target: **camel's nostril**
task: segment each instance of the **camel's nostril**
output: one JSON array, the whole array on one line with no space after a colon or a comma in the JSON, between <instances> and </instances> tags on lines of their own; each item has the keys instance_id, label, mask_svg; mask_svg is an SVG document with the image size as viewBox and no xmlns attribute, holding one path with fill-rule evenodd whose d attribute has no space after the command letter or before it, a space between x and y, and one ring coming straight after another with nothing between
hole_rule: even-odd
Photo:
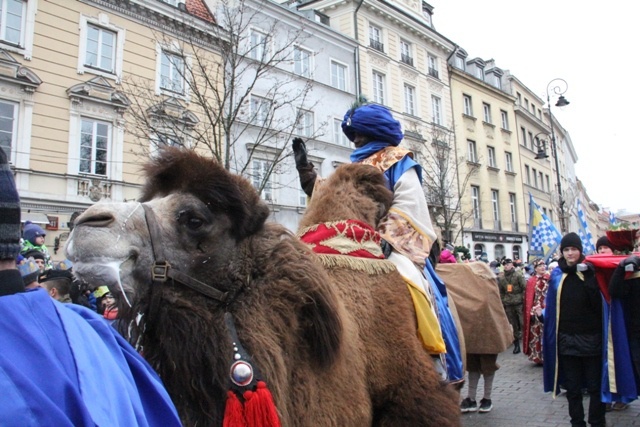
<instances>
[{"instance_id":1,"label":"camel's nostril","mask_svg":"<svg viewBox=\"0 0 640 427\"><path fill-rule=\"evenodd\" d=\"M86 214L78 217L76 221L75 226L84 225L82 226L101 227L105 227L112 223L115 219L113 215L109 213L96 213L94 214Z\"/></svg>"}]
</instances>

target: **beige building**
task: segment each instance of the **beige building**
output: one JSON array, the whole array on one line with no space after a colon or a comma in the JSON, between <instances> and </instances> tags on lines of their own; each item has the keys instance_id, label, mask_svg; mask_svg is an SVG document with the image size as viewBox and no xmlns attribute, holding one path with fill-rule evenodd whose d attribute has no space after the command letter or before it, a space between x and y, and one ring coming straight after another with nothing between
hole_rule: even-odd
<instances>
[{"instance_id":1,"label":"beige building","mask_svg":"<svg viewBox=\"0 0 640 427\"><path fill-rule=\"evenodd\" d=\"M0 39L0 145L9 155L22 203L23 219L39 223L47 230L46 244L52 253L63 246L71 216L98 201L122 201L137 198L139 186L140 154L148 155L152 141L141 141L127 130L128 116L133 106L124 84L132 75L148 89L148 101L164 107L153 111L157 120L167 119L174 125L176 117L186 126L198 123L197 111L193 112L187 86L179 73L188 57L178 46L183 36L198 41L199 47L215 54L207 34L214 22L202 0L132 1L27 0L23 1L2 0L3 9ZM64 256L61 250L53 258L58 259Z\"/></svg>"},{"instance_id":2,"label":"beige building","mask_svg":"<svg viewBox=\"0 0 640 427\"><path fill-rule=\"evenodd\" d=\"M479 58L469 59L464 49L457 49L450 62L452 102L455 122L456 149L466 160L461 167L459 180L464 183L468 179L468 185L463 189L463 242L473 255L491 260L503 258L522 259L526 254L526 240L527 230L525 212L526 203L523 195L520 147L518 141L514 108L515 97L508 92L503 71L495 65L494 60L486 61Z\"/></svg>"},{"instance_id":3,"label":"beige building","mask_svg":"<svg viewBox=\"0 0 640 427\"><path fill-rule=\"evenodd\" d=\"M554 187L555 177L549 147L551 139L550 128L544 121L544 100L541 99L515 76L506 70L506 87L510 94L515 97L514 111L515 115L515 124L514 133L517 138L520 150L521 162L520 173L523 189L526 219L530 216L529 195L530 193L543 213L547 215L552 222L557 222L554 215L551 197Z\"/></svg>"},{"instance_id":4,"label":"beige building","mask_svg":"<svg viewBox=\"0 0 640 427\"><path fill-rule=\"evenodd\" d=\"M304 11L314 10L327 17L326 23L340 33L354 38L358 45L356 49L356 94L363 94L369 101L389 107L397 119L401 121L405 137L403 146L415 152L417 161L424 166L433 162L435 143L453 144L453 121L447 60L453 51L455 44L434 30L432 19L432 7L424 1L370 1L353 2L345 0L315 0L303 4L300 9ZM433 224L442 228L444 220L437 215L441 210L432 210ZM426 168L423 174L426 187L434 180L429 176L437 173ZM450 195L451 200L457 198L456 176L451 176L450 182L455 194ZM454 156L454 150L446 150L447 156ZM454 236L447 234L442 237L449 241ZM434 207L434 200L428 195L430 206ZM453 202L447 210L456 209Z\"/></svg>"}]
</instances>

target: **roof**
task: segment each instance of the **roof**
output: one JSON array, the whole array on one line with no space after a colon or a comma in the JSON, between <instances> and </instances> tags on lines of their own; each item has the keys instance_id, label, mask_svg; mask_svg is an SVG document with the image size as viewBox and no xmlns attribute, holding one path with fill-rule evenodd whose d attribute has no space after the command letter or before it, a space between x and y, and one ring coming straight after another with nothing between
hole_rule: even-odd
<instances>
[{"instance_id":1,"label":"roof","mask_svg":"<svg viewBox=\"0 0 640 427\"><path fill-rule=\"evenodd\" d=\"M186 0L186 8L188 13L206 21L214 23L216 21L203 0Z\"/></svg>"}]
</instances>

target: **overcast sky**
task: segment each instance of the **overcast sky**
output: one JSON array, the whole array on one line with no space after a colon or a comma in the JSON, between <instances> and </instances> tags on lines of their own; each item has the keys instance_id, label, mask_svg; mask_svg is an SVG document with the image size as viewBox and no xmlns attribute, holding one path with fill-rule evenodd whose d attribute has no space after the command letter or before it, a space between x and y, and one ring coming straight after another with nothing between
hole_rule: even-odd
<instances>
[{"instance_id":1,"label":"overcast sky","mask_svg":"<svg viewBox=\"0 0 640 427\"><path fill-rule=\"evenodd\" d=\"M466 50L470 58L495 59L498 67L511 72L541 98L545 101L547 84L555 78L563 78L569 84L565 96L571 103L560 111L552 97L552 113L569 133L578 156L576 175L583 183L591 200L605 208L640 213L640 80L636 46L640 38L640 26L636 23L640 12L640 3L634 1L610 0L605 2L562 0L519 1L507 0L427 0L434 8L433 23L437 31Z\"/></svg>"}]
</instances>

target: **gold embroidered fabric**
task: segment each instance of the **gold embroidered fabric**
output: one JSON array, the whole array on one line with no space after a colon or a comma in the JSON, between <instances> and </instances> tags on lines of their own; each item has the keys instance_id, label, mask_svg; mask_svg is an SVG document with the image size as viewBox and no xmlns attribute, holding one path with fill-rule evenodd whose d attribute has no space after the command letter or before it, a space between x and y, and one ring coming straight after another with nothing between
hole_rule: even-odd
<instances>
[{"instance_id":1,"label":"gold embroidered fabric","mask_svg":"<svg viewBox=\"0 0 640 427\"><path fill-rule=\"evenodd\" d=\"M375 153L362 161L361 163L371 165L377 168L381 171L384 172L408 154L413 159L413 154L409 151L400 147L389 146Z\"/></svg>"},{"instance_id":2,"label":"gold embroidered fabric","mask_svg":"<svg viewBox=\"0 0 640 427\"><path fill-rule=\"evenodd\" d=\"M379 222L378 231L382 238L390 242L397 251L406 256L414 263L422 268L424 267L426 258L428 258L430 249L432 242L427 236L418 232L411 222L399 213L392 210Z\"/></svg>"}]
</instances>

